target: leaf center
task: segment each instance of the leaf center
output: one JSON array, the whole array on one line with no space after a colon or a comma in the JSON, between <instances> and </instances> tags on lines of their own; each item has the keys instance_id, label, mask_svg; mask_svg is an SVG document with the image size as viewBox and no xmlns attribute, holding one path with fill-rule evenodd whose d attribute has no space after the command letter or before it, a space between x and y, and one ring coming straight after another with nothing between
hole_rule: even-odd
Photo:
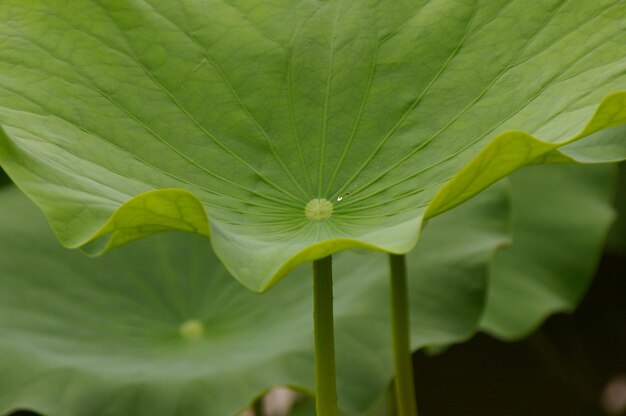
<instances>
[{"instance_id":1,"label":"leaf center","mask_svg":"<svg viewBox=\"0 0 626 416\"><path fill-rule=\"evenodd\" d=\"M333 203L326 199L322 198L323 199L314 199L308 202L305 207L305 213L308 219L313 220L324 220L330 218L332 214L333 210Z\"/></svg>"},{"instance_id":2,"label":"leaf center","mask_svg":"<svg viewBox=\"0 0 626 416\"><path fill-rule=\"evenodd\" d=\"M204 326L199 320L193 319L192 320L188 320L182 323L179 328L179 332L182 338L189 340L195 340L202 337L204 334Z\"/></svg>"}]
</instances>

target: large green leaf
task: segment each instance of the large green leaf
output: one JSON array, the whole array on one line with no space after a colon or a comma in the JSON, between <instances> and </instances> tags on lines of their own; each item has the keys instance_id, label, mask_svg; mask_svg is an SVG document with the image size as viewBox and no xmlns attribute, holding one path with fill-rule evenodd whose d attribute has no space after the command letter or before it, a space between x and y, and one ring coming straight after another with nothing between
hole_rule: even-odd
<instances>
[{"instance_id":1,"label":"large green leaf","mask_svg":"<svg viewBox=\"0 0 626 416\"><path fill-rule=\"evenodd\" d=\"M311 278L308 268L297 268L293 276L262 297L250 292L229 277L220 262L215 258L206 239L181 233L158 235L94 260L60 247L35 208L13 188L0 190L0 340L0 415L17 408L33 408L46 416L165 415L234 415L261 392L274 385L291 385L309 392L313 389L313 363ZM479 321L486 289L487 260L495 249L507 241L508 197L503 187L486 192L463 207L432 220L418 245L419 255L409 257L412 294L417 295L411 311L414 347L459 341L473 334ZM392 376L385 255L347 252L336 255L335 316L340 404L346 414L361 414L383 395ZM467 231L459 241L455 241L458 226ZM451 241L449 251L437 249L446 240Z\"/></svg>"},{"instance_id":2,"label":"large green leaf","mask_svg":"<svg viewBox=\"0 0 626 416\"><path fill-rule=\"evenodd\" d=\"M45 212L63 245L98 252L154 232L174 228L209 235L218 256L239 280L252 289L265 290L298 264L342 249L358 247L401 253L414 247L422 220L451 208L523 164L573 160L555 149L597 131L626 123L626 92L615 92L626 87L626 2L610 0L433 0L302 1L218 0L69 1L63 2L4 0L0 5L0 100L0 164Z\"/></svg>"},{"instance_id":3,"label":"large green leaf","mask_svg":"<svg viewBox=\"0 0 626 416\"><path fill-rule=\"evenodd\" d=\"M549 315L558 312L572 311L577 305L591 282L611 224L615 217L613 199L615 194L616 174L615 166L535 166L515 173L510 178L512 191L513 233L513 245L497 253L492 266L486 310L481 325L487 332L504 339L516 339L529 334Z\"/></svg>"}]
</instances>

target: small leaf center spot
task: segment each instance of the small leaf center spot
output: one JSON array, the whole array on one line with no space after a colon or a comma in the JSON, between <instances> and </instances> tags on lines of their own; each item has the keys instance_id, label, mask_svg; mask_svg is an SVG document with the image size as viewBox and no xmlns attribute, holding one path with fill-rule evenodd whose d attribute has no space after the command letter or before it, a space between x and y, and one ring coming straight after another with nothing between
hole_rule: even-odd
<instances>
[{"instance_id":1,"label":"small leaf center spot","mask_svg":"<svg viewBox=\"0 0 626 416\"><path fill-rule=\"evenodd\" d=\"M204 327L201 321L194 319L188 320L182 323L179 328L179 332L182 338L188 340L195 340L201 338L204 334Z\"/></svg>"},{"instance_id":2,"label":"small leaf center spot","mask_svg":"<svg viewBox=\"0 0 626 416\"><path fill-rule=\"evenodd\" d=\"M333 203L326 199L322 198L323 199L314 199L308 202L305 208L305 213L307 218L311 220L324 220L330 218L332 214L333 210Z\"/></svg>"}]
</instances>

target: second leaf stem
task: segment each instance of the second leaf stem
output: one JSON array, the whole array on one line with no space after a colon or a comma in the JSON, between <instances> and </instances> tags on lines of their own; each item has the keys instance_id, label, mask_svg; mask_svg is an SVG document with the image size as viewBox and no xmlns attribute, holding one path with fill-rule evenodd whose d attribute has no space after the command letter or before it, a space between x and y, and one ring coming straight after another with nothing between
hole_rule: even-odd
<instances>
[{"instance_id":1,"label":"second leaf stem","mask_svg":"<svg viewBox=\"0 0 626 416\"><path fill-rule=\"evenodd\" d=\"M336 382L335 354L334 345L333 299L332 260L330 256L313 261L314 273L314 321L315 343L315 371L316 407L318 416L338 416Z\"/></svg>"},{"instance_id":2,"label":"second leaf stem","mask_svg":"<svg viewBox=\"0 0 626 416\"><path fill-rule=\"evenodd\" d=\"M405 255L389 254L391 277L391 312L394 370L394 380L397 412L399 416L417 416L417 407L415 395L414 380L410 339L410 328L408 282Z\"/></svg>"}]
</instances>

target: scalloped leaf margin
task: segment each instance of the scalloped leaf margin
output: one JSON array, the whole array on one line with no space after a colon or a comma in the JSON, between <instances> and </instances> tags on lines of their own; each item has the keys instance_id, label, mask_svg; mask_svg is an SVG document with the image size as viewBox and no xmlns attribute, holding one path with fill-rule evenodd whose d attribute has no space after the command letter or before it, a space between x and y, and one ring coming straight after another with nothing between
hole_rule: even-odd
<instances>
[{"instance_id":1,"label":"scalloped leaf margin","mask_svg":"<svg viewBox=\"0 0 626 416\"><path fill-rule=\"evenodd\" d=\"M215 251L226 267L242 284L255 291L262 292L270 288L301 263L321 258L346 249L361 248L403 255L413 249L418 239L423 220L440 214L462 203L505 176L526 165L549 163L577 163L586 162L559 151L560 147L573 143L602 130L626 124L626 91L619 91L604 98L587 124L579 133L567 139L550 141L542 140L524 131L507 131L493 138L485 148L440 188L423 215L400 224L370 233L359 239L342 238L330 239L304 247L295 247L291 253L284 253L284 247L272 247L258 241L232 236L212 223L199 198L187 190L175 188L161 189L145 192L132 197L118 207L105 223L81 240L73 241L61 240L62 244L70 248L82 247L88 254L99 255L113 248L153 233L174 230L182 230L210 237ZM253 267L240 261L240 256L231 249L232 244L260 259L278 255L284 258L278 267ZM0 129L0 143L7 149L11 148L10 138ZM0 156L0 162L5 166L14 165L9 152ZM55 222L45 207L40 206L54 227ZM36 201L38 197L29 191L28 195Z\"/></svg>"}]
</instances>

